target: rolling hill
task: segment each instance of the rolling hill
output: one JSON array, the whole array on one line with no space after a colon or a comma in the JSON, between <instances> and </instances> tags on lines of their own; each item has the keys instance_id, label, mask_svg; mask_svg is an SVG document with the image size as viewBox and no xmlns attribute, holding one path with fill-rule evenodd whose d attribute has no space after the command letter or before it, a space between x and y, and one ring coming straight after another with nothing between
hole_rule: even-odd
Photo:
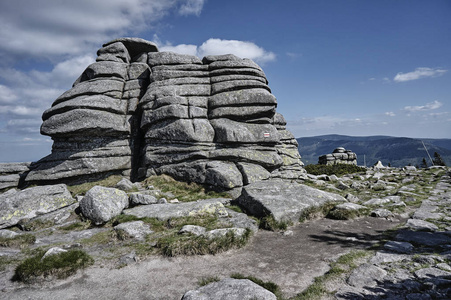
<instances>
[{"instance_id":1,"label":"rolling hill","mask_svg":"<svg viewBox=\"0 0 451 300\"><path fill-rule=\"evenodd\" d=\"M339 135L324 135L309 137L297 138L299 145L299 150L302 160L306 164L317 164L319 156L330 153L337 147L343 147L348 150L351 150L357 154L357 161L358 165L372 166L379 160L385 165L389 164L394 167L400 167L408 165L420 166L424 157L427 161L428 165L431 165L428 155L423 146L422 141L423 141L432 159L435 151L439 154L448 166L451 166L451 139L420 139L399 137L381 136L370 136L362 137Z\"/></svg>"}]
</instances>

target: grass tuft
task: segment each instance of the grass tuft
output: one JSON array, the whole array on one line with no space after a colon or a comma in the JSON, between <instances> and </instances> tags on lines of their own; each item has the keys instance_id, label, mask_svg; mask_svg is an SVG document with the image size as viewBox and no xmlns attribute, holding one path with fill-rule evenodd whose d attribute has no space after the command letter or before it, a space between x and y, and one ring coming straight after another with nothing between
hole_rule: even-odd
<instances>
[{"instance_id":1,"label":"grass tuft","mask_svg":"<svg viewBox=\"0 0 451 300\"><path fill-rule=\"evenodd\" d=\"M72 195L83 195L94 186L99 185L105 187L115 187L118 182L122 179L122 176L118 175L113 175L101 180L92 182L88 182L84 183L78 185L68 186L68 190L70 191Z\"/></svg>"},{"instance_id":2,"label":"grass tuft","mask_svg":"<svg viewBox=\"0 0 451 300\"><path fill-rule=\"evenodd\" d=\"M207 285L211 283L220 281L220 278L217 276L211 276L209 277L202 277L198 282L199 286L202 286L200 287Z\"/></svg>"},{"instance_id":3,"label":"grass tuft","mask_svg":"<svg viewBox=\"0 0 451 300\"><path fill-rule=\"evenodd\" d=\"M220 193L212 191L208 191L202 186L193 182L189 183L178 181L167 175L159 175L157 176L152 176L144 180L143 185L149 186L150 185L160 190L164 193L172 193L179 201L184 202L190 202L195 201L200 199L217 198L231 198L227 193Z\"/></svg>"},{"instance_id":4,"label":"grass tuft","mask_svg":"<svg viewBox=\"0 0 451 300\"><path fill-rule=\"evenodd\" d=\"M247 279L261 286L276 295L277 299L282 299L282 293L280 287L276 284L270 281L266 282L253 276L245 276L239 273L235 273L230 276L230 277L236 279Z\"/></svg>"},{"instance_id":5,"label":"grass tuft","mask_svg":"<svg viewBox=\"0 0 451 300\"><path fill-rule=\"evenodd\" d=\"M288 221L277 221L272 215L261 218L259 221L259 228L261 229L273 231L281 230L285 230L290 226L292 225L292 222Z\"/></svg>"},{"instance_id":6,"label":"grass tuft","mask_svg":"<svg viewBox=\"0 0 451 300\"><path fill-rule=\"evenodd\" d=\"M32 257L27 259L16 267L14 277L15 280L27 283L33 283L38 281L43 278L46 278L51 276L60 279L66 278L76 273L80 269L85 268L93 264L94 262L93 258L83 251L79 250L71 250L69 251L49 256L43 259L41 259L45 252L43 251Z\"/></svg>"},{"instance_id":7,"label":"grass tuft","mask_svg":"<svg viewBox=\"0 0 451 300\"><path fill-rule=\"evenodd\" d=\"M11 238L8 238L0 237L0 246L3 247L9 247L18 248L22 249L27 247L30 245L34 244L36 240L35 236L31 234L21 234L15 236Z\"/></svg>"},{"instance_id":8,"label":"grass tuft","mask_svg":"<svg viewBox=\"0 0 451 300\"><path fill-rule=\"evenodd\" d=\"M208 239L203 236L199 236L195 237L187 235L169 235L159 238L156 245L162 255L172 257L182 255L198 255L215 254L226 251L231 249L243 247L248 241L252 232L248 228L245 234L241 237L236 236L233 232L229 232L224 236L211 239Z\"/></svg>"},{"instance_id":9,"label":"grass tuft","mask_svg":"<svg viewBox=\"0 0 451 300\"><path fill-rule=\"evenodd\" d=\"M302 211L299 221L301 223L306 222L304 221L320 218L322 218L328 215L331 210L335 207L335 204L331 202L328 202L320 206L312 206Z\"/></svg>"}]
</instances>

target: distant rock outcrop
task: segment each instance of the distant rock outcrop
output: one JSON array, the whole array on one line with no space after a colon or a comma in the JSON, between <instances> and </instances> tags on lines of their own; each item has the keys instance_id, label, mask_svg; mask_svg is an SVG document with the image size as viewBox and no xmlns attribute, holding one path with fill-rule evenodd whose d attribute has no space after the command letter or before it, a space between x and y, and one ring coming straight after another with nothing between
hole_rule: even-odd
<instances>
[{"instance_id":1,"label":"distant rock outcrop","mask_svg":"<svg viewBox=\"0 0 451 300\"><path fill-rule=\"evenodd\" d=\"M334 150L332 154L328 154L320 156L319 159L318 163L323 165L327 165L344 164L357 165L357 155L350 150L346 150L346 149L342 147L339 147Z\"/></svg>"},{"instance_id":2,"label":"distant rock outcrop","mask_svg":"<svg viewBox=\"0 0 451 300\"><path fill-rule=\"evenodd\" d=\"M136 181L154 174L167 174L180 180L205 184L221 190L238 190L244 185L268 178L282 178L295 179L304 173L295 138L285 127L286 123L282 115L276 113L277 100L271 93L263 70L251 60L239 58L233 55L207 56L202 59L192 56L158 51L156 44L137 38L122 38L107 43L99 50L96 62L88 67L69 90L56 99L51 108L44 112L41 133L52 137L54 142L51 154L32 165L25 180L30 183L73 182L87 179L92 180L114 174L122 174Z\"/></svg>"}]
</instances>

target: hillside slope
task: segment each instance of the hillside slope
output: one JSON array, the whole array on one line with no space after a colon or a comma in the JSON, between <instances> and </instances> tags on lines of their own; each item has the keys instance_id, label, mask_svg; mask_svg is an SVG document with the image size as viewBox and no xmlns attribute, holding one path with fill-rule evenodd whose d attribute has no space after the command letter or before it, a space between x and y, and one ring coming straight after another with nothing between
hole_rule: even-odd
<instances>
[{"instance_id":1,"label":"hillside slope","mask_svg":"<svg viewBox=\"0 0 451 300\"><path fill-rule=\"evenodd\" d=\"M420 166L424 157L430 166L431 163L421 141L424 142L428 151L433 159L434 152L438 152L448 166L451 165L451 139L418 139L398 137L382 136L375 136L361 137L338 135L325 135L323 136L306 137L297 139L302 160L306 164L317 164L319 156L330 153L337 147L343 147L356 153L358 165L362 165L371 166L380 160L385 165L389 164L394 167L400 167L408 165Z\"/></svg>"}]
</instances>

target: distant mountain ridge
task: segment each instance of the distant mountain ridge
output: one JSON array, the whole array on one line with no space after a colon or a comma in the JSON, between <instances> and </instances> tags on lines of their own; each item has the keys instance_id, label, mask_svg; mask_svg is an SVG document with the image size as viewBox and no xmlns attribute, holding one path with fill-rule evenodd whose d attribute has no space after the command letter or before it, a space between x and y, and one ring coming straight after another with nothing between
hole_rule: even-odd
<instances>
[{"instance_id":1,"label":"distant mountain ridge","mask_svg":"<svg viewBox=\"0 0 451 300\"><path fill-rule=\"evenodd\" d=\"M421 166L424 157L429 165L431 165L428 155L423 146L424 143L432 159L435 152L439 153L442 158L449 167L451 164L451 139L426 139L384 136L355 136L337 135L333 135L327 135L297 138L299 144L298 148L304 164L317 164L319 156L330 153L337 147L343 147L348 150L351 150L357 154L357 165L373 166L379 160L385 165L389 164L394 167L402 167L408 165Z\"/></svg>"}]
</instances>

